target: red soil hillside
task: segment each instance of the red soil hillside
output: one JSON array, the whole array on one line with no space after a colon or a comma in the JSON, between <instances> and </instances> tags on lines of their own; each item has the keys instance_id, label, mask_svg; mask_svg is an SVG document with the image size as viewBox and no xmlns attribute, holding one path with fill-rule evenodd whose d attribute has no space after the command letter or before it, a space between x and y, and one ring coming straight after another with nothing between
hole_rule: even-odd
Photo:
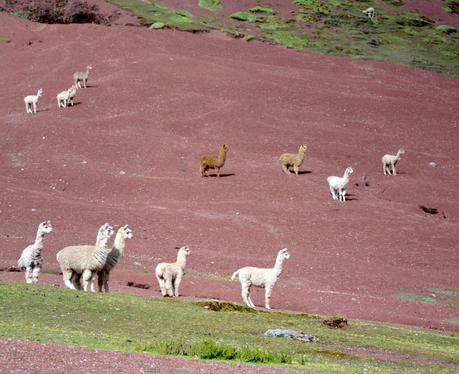
<instances>
[{"instance_id":1,"label":"red soil hillside","mask_svg":"<svg viewBox=\"0 0 459 374\"><path fill-rule=\"evenodd\" d=\"M11 43L0 43L0 131L0 199L1 235L0 268L15 264L23 248L33 240L38 222L50 218L56 231L45 239L45 269L58 271L55 253L66 245L94 243L98 227L107 221L116 226L129 223L136 235L128 244L123 261L113 273L112 290L159 297L152 270L157 262L176 258L176 245L188 244L192 251L182 289L183 296L241 301L239 283L228 281L228 275L244 265L272 266L278 249L288 247L292 255L273 294L272 307L310 313L341 314L347 317L401 323L458 331L459 255L457 249L459 221L458 124L459 80L450 77L406 67L301 53L283 48L231 39L217 33L197 35L171 31L151 31L146 28L32 24L0 13L0 36L9 38ZM78 91L74 108L57 109L56 94L71 86L73 72L83 70L88 63L93 65L88 88ZM222 178L200 178L198 157L216 153L223 142L230 146ZM325 178L342 174L348 165L354 168L346 204L332 201ZM277 159L282 152L295 152L302 143L309 145L301 176L283 174ZM395 177L382 175L381 155L406 148ZM45 90L36 115L25 113L23 98L41 87ZM153 285L148 291L125 287L128 280ZM0 279L23 281L23 273L0 272ZM62 285L61 276L44 273L39 280ZM436 216L422 212L419 205L438 209ZM262 305L262 292L254 292L254 303Z\"/></svg>"}]
</instances>

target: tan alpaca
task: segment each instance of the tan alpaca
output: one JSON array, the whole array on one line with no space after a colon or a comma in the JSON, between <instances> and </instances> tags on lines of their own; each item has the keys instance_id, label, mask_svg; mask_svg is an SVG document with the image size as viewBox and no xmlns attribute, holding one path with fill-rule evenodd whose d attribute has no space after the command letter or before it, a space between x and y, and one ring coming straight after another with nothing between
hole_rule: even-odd
<instances>
[{"instance_id":1,"label":"tan alpaca","mask_svg":"<svg viewBox=\"0 0 459 374\"><path fill-rule=\"evenodd\" d=\"M212 169L216 169L218 178L220 175L220 169L225 165L226 155L229 149L228 145L223 144L220 149L218 157L212 156L202 156L200 159L200 172L202 177L207 177L207 170Z\"/></svg>"},{"instance_id":2,"label":"tan alpaca","mask_svg":"<svg viewBox=\"0 0 459 374\"><path fill-rule=\"evenodd\" d=\"M307 145L300 145L299 149L297 154L287 153L282 154L279 158L280 164L281 162L282 169L285 173L289 174L289 168L292 167L296 175L298 176L299 172L299 168L302 164L305 158L305 154L307 149Z\"/></svg>"}]
</instances>

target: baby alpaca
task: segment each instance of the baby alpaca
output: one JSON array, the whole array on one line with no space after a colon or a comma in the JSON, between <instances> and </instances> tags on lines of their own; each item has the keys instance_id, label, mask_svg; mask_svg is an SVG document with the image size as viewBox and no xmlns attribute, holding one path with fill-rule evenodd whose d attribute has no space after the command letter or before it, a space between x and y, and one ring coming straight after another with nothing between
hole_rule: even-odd
<instances>
[{"instance_id":1,"label":"baby alpaca","mask_svg":"<svg viewBox=\"0 0 459 374\"><path fill-rule=\"evenodd\" d=\"M247 306L254 308L255 306L250 297L250 286L265 288L265 306L267 309L271 309L270 302L273 289L280 277L282 270L283 262L291 257L286 247L278 252L274 268L245 267L238 270L232 275L232 281L238 276L241 284L242 292L242 297Z\"/></svg>"},{"instance_id":2,"label":"baby alpaca","mask_svg":"<svg viewBox=\"0 0 459 374\"><path fill-rule=\"evenodd\" d=\"M334 200L346 201L345 194L346 196L346 189L349 182L349 178L353 171L352 167L348 167L345 171L343 177L331 176L327 178L329 186L330 192Z\"/></svg>"},{"instance_id":3,"label":"baby alpaca","mask_svg":"<svg viewBox=\"0 0 459 374\"><path fill-rule=\"evenodd\" d=\"M85 87L86 89L86 84L89 77L89 73L92 68L92 66L90 65L88 65L85 72L75 72L73 76L74 85L81 89L81 82L83 82L84 89Z\"/></svg>"},{"instance_id":4,"label":"baby alpaca","mask_svg":"<svg viewBox=\"0 0 459 374\"><path fill-rule=\"evenodd\" d=\"M26 113L32 113L32 108L30 107L33 107L33 113L36 113L37 104L39 99L43 94L43 91L41 87L37 92L37 95L29 95L24 98Z\"/></svg>"},{"instance_id":5,"label":"baby alpaca","mask_svg":"<svg viewBox=\"0 0 459 374\"><path fill-rule=\"evenodd\" d=\"M299 149L297 154L287 153L282 154L279 158L279 160L281 164L283 172L289 174L289 168L292 167L296 175L298 176L299 170L299 168L302 164L305 158L305 154L307 149L307 145L300 145Z\"/></svg>"},{"instance_id":6,"label":"baby alpaca","mask_svg":"<svg viewBox=\"0 0 459 374\"><path fill-rule=\"evenodd\" d=\"M106 262L104 268L97 273L98 277L98 289L101 293L103 289L107 294L109 291L109 285L108 287L109 277L110 273L113 269L118 263L124 251L126 244L126 240L133 239L133 232L127 225L120 227L115 238L113 246L111 250L108 254Z\"/></svg>"},{"instance_id":7,"label":"baby alpaca","mask_svg":"<svg viewBox=\"0 0 459 374\"><path fill-rule=\"evenodd\" d=\"M200 159L200 172L202 177L207 177L207 170L212 169L216 169L218 178L220 175L220 169L224 166L227 152L228 152L229 148L226 144L222 144L218 157L212 156L202 156Z\"/></svg>"},{"instance_id":8,"label":"baby alpaca","mask_svg":"<svg viewBox=\"0 0 459 374\"><path fill-rule=\"evenodd\" d=\"M53 229L50 221L45 221L39 224L36 236L35 242L24 249L18 261L18 268L26 269L25 273L25 277L26 283L31 283L36 284L43 264L44 260L42 256L43 244L44 236L52 231Z\"/></svg>"},{"instance_id":9,"label":"baby alpaca","mask_svg":"<svg viewBox=\"0 0 459 374\"><path fill-rule=\"evenodd\" d=\"M158 264L155 270L155 274L157 279L163 296L178 297L179 295L179 287L185 273L185 270L187 258L190 254L190 249L188 246L184 246L179 249L177 256L177 261L174 263L162 263Z\"/></svg>"},{"instance_id":10,"label":"baby alpaca","mask_svg":"<svg viewBox=\"0 0 459 374\"><path fill-rule=\"evenodd\" d=\"M399 149L396 155L393 155L387 154L382 157L383 169L384 175L388 174L389 175L395 175L397 174L395 166L400 159L401 159L401 155L405 154L405 150L403 149ZM391 174L391 170L392 168L392 172Z\"/></svg>"},{"instance_id":11,"label":"baby alpaca","mask_svg":"<svg viewBox=\"0 0 459 374\"><path fill-rule=\"evenodd\" d=\"M375 9L372 7L370 7L366 9L361 12L366 15L370 18L373 18L375 14Z\"/></svg>"}]
</instances>

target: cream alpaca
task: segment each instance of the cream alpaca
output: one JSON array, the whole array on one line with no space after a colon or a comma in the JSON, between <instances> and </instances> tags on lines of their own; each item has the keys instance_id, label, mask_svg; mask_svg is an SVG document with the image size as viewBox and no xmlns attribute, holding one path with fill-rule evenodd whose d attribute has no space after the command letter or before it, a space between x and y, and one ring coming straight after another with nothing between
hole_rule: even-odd
<instances>
[{"instance_id":1,"label":"cream alpaca","mask_svg":"<svg viewBox=\"0 0 459 374\"><path fill-rule=\"evenodd\" d=\"M43 94L43 89L41 88L37 90L37 95L29 95L25 97L24 96L24 101L25 105L26 113L32 113L32 108L30 107L33 107L33 113L36 113L37 105L39 99Z\"/></svg>"},{"instance_id":2,"label":"cream alpaca","mask_svg":"<svg viewBox=\"0 0 459 374\"><path fill-rule=\"evenodd\" d=\"M297 154L287 153L282 154L279 158L282 168L283 172L288 174L289 172L289 168L292 167L296 175L298 176L299 172L299 168L302 164L305 158L305 154L307 149L307 145L300 145L299 149Z\"/></svg>"},{"instance_id":3,"label":"cream alpaca","mask_svg":"<svg viewBox=\"0 0 459 374\"><path fill-rule=\"evenodd\" d=\"M85 72L75 72L73 76L74 85L78 87L78 88L82 88L81 86L81 82L83 82L84 89L85 87L86 89L86 84L89 77L89 73L92 68L92 66L90 65L88 65Z\"/></svg>"},{"instance_id":4,"label":"cream alpaca","mask_svg":"<svg viewBox=\"0 0 459 374\"><path fill-rule=\"evenodd\" d=\"M372 7L370 7L366 9L361 12L366 15L370 18L373 18L375 14L375 9Z\"/></svg>"},{"instance_id":5,"label":"cream alpaca","mask_svg":"<svg viewBox=\"0 0 459 374\"><path fill-rule=\"evenodd\" d=\"M405 150L403 149L399 149L396 155L393 155L387 154L382 157L383 169L384 174L394 175L398 174L395 167L398 162L401 158L401 155L405 154Z\"/></svg>"},{"instance_id":6,"label":"cream alpaca","mask_svg":"<svg viewBox=\"0 0 459 374\"><path fill-rule=\"evenodd\" d=\"M81 289L79 278L83 279L84 290L87 291L89 283L91 286L91 291L95 293L94 284L94 280L96 273L102 269L105 265L110 248L106 247L109 239L113 234L113 229L107 222L99 228L95 246L89 245L82 245L66 247L57 253L56 258L62 270L64 283L68 288L75 289Z\"/></svg>"},{"instance_id":7,"label":"cream alpaca","mask_svg":"<svg viewBox=\"0 0 459 374\"><path fill-rule=\"evenodd\" d=\"M98 289L100 293L103 290L108 293L109 291L109 285L108 287L109 277L110 273L113 269L118 263L122 256L126 245L126 240L133 238L133 232L127 225L120 227L115 238L113 246L108 254L106 263L102 270L97 273L98 279Z\"/></svg>"},{"instance_id":8,"label":"cream alpaca","mask_svg":"<svg viewBox=\"0 0 459 374\"><path fill-rule=\"evenodd\" d=\"M224 166L226 158L227 153L229 149L228 145L223 144L220 149L218 157L212 156L202 156L200 159L200 172L202 177L207 177L207 170L212 169L216 169L218 178L220 175L220 169Z\"/></svg>"},{"instance_id":9,"label":"cream alpaca","mask_svg":"<svg viewBox=\"0 0 459 374\"><path fill-rule=\"evenodd\" d=\"M38 279L44 260L42 256L43 244L44 236L52 231L53 229L50 221L45 221L39 224L36 236L35 242L24 249L18 261L18 268L25 269L25 277L26 283L37 283Z\"/></svg>"},{"instance_id":10,"label":"cream alpaca","mask_svg":"<svg viewBox=\"0 0 459 374\"><path fill-rule=\"evenodd\" d=\"M334 200L346 201L345 194L346 196L346 189L349 182L349 178L353 171L352 167L348 167L345 171L343 177L331 176L327 178L328 183L330 192Z\"/></svg>"},{"instance_id":11,"label":"cream alpaca","mask_svg":"<svg viewBox=\"0 0 459 374\"><path fill-rule=\"evenodd\" d=\"M70 104L73 106L74 105L73 100L76 94L77 90L76 86L72 85L70 89L60 92L57 96L57 100L58 108L62 107L65 108Z\"/></svg>"},{"instance_id":12,"label":"cream alpaca","mask_svg":"<svg viewBox=\"0 0 459 374\"><path fill-rule=\"evenodd\" d=\"M155 273L157 279L163 296L178 297L179 295L179 287L185 273L185 270L187 259L191 252L189 246L184 246L179 249L177 256L177 261L174 263L161 263L156 266Z\"/></svg>"},{"instance_id":13,"label":"cream alpaca","mask_svg":"<svg viewBox=\"0 0 459 374\"><path fill-rule=\"evenodd\" d=\"M283 262L291 257L286 247L278 252L274 268L243 267L235 272L232 276L233 281L238 276L241 284L242 292L242 297L247 306L254 308L255 306L250 297L250 287L252 286L265 288L265 306L267 309L271 309L270 302L273 289L279 279L282 272Z\"/></svg>"}]
</instances>

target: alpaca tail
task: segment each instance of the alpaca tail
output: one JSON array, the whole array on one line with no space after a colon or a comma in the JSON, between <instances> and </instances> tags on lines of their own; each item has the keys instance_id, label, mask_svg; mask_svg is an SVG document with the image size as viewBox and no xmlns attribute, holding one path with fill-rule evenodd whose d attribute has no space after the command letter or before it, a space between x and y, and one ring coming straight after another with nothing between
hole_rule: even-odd
<instances>
[{"instance_id":1,"label":"alpaca tail","mask_svg":"<svg viewBox=\"0 0 459 374\"><path fill-rule=\"evenodd\" d=\"M231 278L232 280L236 280L235 279L239 274L240 269L235 272L233 274Z\"/></svg>"}]
</instances>

